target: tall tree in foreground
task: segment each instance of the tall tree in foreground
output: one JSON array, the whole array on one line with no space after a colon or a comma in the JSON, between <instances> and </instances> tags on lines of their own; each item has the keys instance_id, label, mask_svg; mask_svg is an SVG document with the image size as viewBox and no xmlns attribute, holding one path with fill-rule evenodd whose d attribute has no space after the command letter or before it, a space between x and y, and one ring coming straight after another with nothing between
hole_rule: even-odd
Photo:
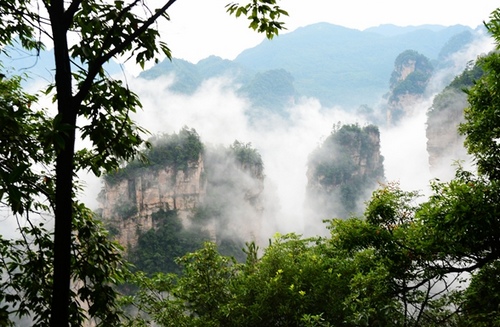
<instances>
[{"instance_id":1,"label":"tall tree in foreground","mask_svg":"<svg viewBox=\"0 0 500 327\"><path fill-rule=\"evenodd\" d=\"M71 250L74 209L74 174L80 170L90 170L97 174L117 168L121 160L127 160L134 156L138 148L143 142L141 135L142 130L131 121L129 114L142 106L138 98L122 81L111 79L102 66L114 57L130 57L141 66L161 53L170 58L171 53L166 44L160 40L156 24L157 19L169 19L167 11L177 0L164 1L158 8L151 8L145 1L50 0L0 0L0 45L5 46L19 41L21 46L27 49L38 51L42 48L41 36L49 37L54 47L55 83L48 86L46 93L52 94L57 106L57 115L47 121L35 143L48 167L46 175L53 174L54 187L45 192L37 183L45 177L41 174L30 176L32 164L40 163L37 158L27 158L23 148L16 148L1 159L27 162L23 169L6 169L3 178L7 181L0 194L6 193L7 203L14 214L24 214L33 209L31 199L35 196L45 196L51 204L45 209L53 208L55 217L53 279L50 326L68 326L71 266L72 257ZM277 0L253 0L244 5L228 4L227 11L235 16L246 15L250 21L250 27L272 38L283 27L278 19L287 13L276 5ZM82 139L88 140L90 147L80 150L75 150L76 131ZM33 177L33 181L23 180L27 186L17 191L15 185L20 177ZM6 103L6 110L17 105L10 103ZM23 135L29 137L28 131L22 131ZM47 184L52 183L52 178L47 178ZM70 33L75 39L69 40Z\"/></svg>"}]
</instances>

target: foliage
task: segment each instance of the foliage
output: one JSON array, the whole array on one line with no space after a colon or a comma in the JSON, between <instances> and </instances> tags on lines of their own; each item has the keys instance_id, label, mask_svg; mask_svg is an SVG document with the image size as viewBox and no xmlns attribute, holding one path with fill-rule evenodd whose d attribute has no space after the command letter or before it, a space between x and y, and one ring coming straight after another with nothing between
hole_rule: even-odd
<instances>
[{"instance_id":1,"label":"foliage","mask_svg":"<svg viewBox=\"0 0 500 327\"><path fill-rule=\"evenodd\" d=\"M257 31L260 33L265 33L267 38L271 39L276 35L284 28L284 23L277 20L284 16L288 16L288 13L276 5L278 0L253 0L249 3L244 5L240 5L237 3L231 3L226 6L228 13L233 14L237 17L241 16L242 14L250 20L249 28Z\"/></svg>"},{"instance_id":2,"label":"foliage","mask_svg":"<svg viewBox=\"0 0 500 327\"><path fill-rule=\"evenodd\" d=\"M500 326L500 312L499 308L500 302L500 286L498 277L500 274L499 268L500 262L497 260L486 265L476 274L473 277L470 285L465 292L465 300L463 310L464 326L478 326L482 327L491 326L495 327Z\"/></svg>"},{"instance_id":3,"label":"foliage","mask_svg":"<svg viewBox=\"0 0 500 327\"><path fill-rule=\"evenodd\" d=\"M245 167L251 167L257 171L258 176L262 175L263 169L263 162L260 154L257 149L252 147L251 143L243 143L237 140L236 139L230 147L230 152L236 159L238 163L242 165L245 170Z\"/></svg>"},{"instance_id":4,"label":"foliage","mask_svg":"<svg viewBox=\"0 0 500 327\"><path fill-rule=\"evenodd\" d=\"M177 170L184 170L188 168L188 163L198 161L203 151L203 145L200 140L199 136L195 130L185 127L177 134L154 137L149 141L155 146L144 155L148 158L150 165L171 165Z\"/></svg>"},{"instance_id":5,"label":"foliage","mask_svg":"<svg viewBox=\"0 0 500 327\"><path fill-rule=\"evenodd\" d=\"M469 152L474 155L480 173L485 174L492 179L499 179L500 175L500 158L499 154L500 147L498 140L500 137L500 128L498 116L498 106L500 102L500 98L498 95L498 80L500 77L500 55L494 52L485 57L479 59L478 64L484 71L484 75L478 80L476 84L467 91L469 107L464 110L465 122L460 125L459 132L466 135L466 139L465 144Z\"/></svg>"},{"instance_id":6,"label":"foliage","mask_svg":"<svg viewBox=\"0 0 500 327\"><path fill-rule=\"evenodd\" d=\"M357 326L367 324L373 326L391 326L394 318L395 310L398 306L387 287L387 274L374 261L370 251L348 258L344 250L336 248L331 242L321 239L302 239L296 235L276 236L273 243L266 249L262 258L257 259L256 246L249 243L247 250L247 263L237 264L232 260L217 253L215 245L207 242L204 248L179 260L184 267L182 275L169 288L167 292L176 296L160 302L152 291L148 297L135 297L137 308L146 308L146 314L168 316L171 320L154 320L162 326L178 325L183 326L302 326L317 323L324 326ZM149 283L158 278L162 280L169 277L158 275L144 283ZM362 279L361 271L370 276L369 280ZM148 312L147 308L156 308L157 312ZM184 314L172 316L172 312Z\"/></svg>"},{"instance_id":7,"label":"foliage","mask_svg":"<svg viewBox=\"0 0 500 327\"><path fill-rule=\"evenodd\" d=\"M402 191L397 184L389 184L374 192L363 218L337 219L328 222L329 238L302 238L296 234L277 235L259 258L256 244L249 244L245 251L247 258L245 263L238 264L218 253L214 244L207 243L204 248L179 260L184 268L179 277L158 275L150 279L141 279L140 283L163 285L158 280L170 280L167 293L174 296L159 301L154 291L145 296L143 288L131 302L152 316L168 316L169 320L154 320L162 326L180 325L185 326L416 326L490 326L498 323L497 296L484 295L498 288L498 252L494 238L499 232L494 222L499 201L490 194L500 194L496 189L486 195L485 180L477 179L459 169L456 179L448 183L434 183L434 195L427 201L419 203L419 193ZM481 201L488 204L483 211L476 211ZM467 286L468 273L474 273L471 284Z\"/></svg>"},{"instance_id":8,"label":"foliage","mask_svg":"<svg viewBox=\"0 0 500 327\"><path fill-rule=\"evenodd\" d=\"M49 125L49 120L45 111L31 109L38 97L26 93L21 90L22 78L15 77L0 79L0 120L2 124L2 132L0 136L0 203L7 206L16 214L22 214L32 209L38 210L44 208L47 204L35 196L41 194L52 203L53 197L52 172L48 171L51 167L46 167L53 159L53 153L47 149L50 142L59 142ZM33 164L41 165L35 168Z\"/></svg>"},{"instance_id":9,"label":"foliage","mask_svg":"<svg viewBox=\"0 0 500 327\"><path fill-rule=\"evenodd\" d=\"M229 258L219 255L213 243L205 243L204 247L193 253L187 254L183 257L176 260L183 268L183 274L179 276L175 275L157 274L151 278L147 278L144 274L140 272L131 277L130 281L139 286L139 292L125 299L125 303L137 308L137 315L130 320L129 326L144 326L152 321L161 326L232 326L226 323L228 317L225 307L230 295L228 291L232 277L234 277L234 262Z\"/></svg>"},{"instance_id":10,"label":"foliage","mask_svg":"<svg viewBox=\"0 0 500 327\"><path fill-rule=\"evenodd\" d=\"M115 243L109 240L108 233L90 210L80 203L75 203L74 231L72 237L72 247L73 259L71 265L71 272L72 286L70 295L69 318L71 326L81 326L84 321L93 320L97 326L107 326L119 324L122 314L118 302L118 294L114 286L121 282L128 270L128 266L121 256L121 248ZM20 318L27 317L33 320L33 326L48 326L49 322L53 280L53 233L48 231L43 224L30 225L21 229L23 237L17 240L8 240L0 238L1 273L2 277L0 288L0 299L3 303L0 316L3 325L14 325L12 320L15 316Z\"/></svg>"},{"instance_id":11,"label":"foliage","mask_svg":"<svg viewBox=\"0 0 500 327\"><path fill-rule=\"evenodd\" d=\"M203 241L209 239L209 235L195 226L188 228L184 228L176 210L161 210L152 214L152 218L155 223L155 227L139 235L137 245L132 249L129 257L131 261L136 267L136 269L150 275L158 272L169 273L173 272L178 273L180 272L179 266L175 263L175 259L196 250L202 245Z\"/></svg>"},{"instance_id":12,"label":"foliage","mask_svg":"<svg viewBox=\"0 0 500 327\"><path fill-rule=\"evenodd\" d=\"M135 203L125 202L119 202L114 208L114 210L113 210L116 214L117 215L123 219L127 219L132 217L136 215L138 212L137 206Z\"/></svg>"}]
</instances>

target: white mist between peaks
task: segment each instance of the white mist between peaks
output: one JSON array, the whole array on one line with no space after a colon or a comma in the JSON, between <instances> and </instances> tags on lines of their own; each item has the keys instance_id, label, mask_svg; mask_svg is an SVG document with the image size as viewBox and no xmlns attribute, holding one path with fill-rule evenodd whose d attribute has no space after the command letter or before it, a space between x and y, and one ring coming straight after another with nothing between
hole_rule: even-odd
<instances>
[{"instance_id":1,"label":"white mist between peaks","mask_svg":"<svg viewBox=\"0 0 500 327\"><path fill-rule=\"evenodd\" d=\"M152 133L175 133L185 126L196 129L203 143L207 144L228 146L236 140L245 143L251 143L262 156L267 187L273 188L277 198L263 200L278 202L272 204L280 208L274 218L266 221L269 232L302 232L306 221L304 210L307 179L307 163L310 153L322 144L331 133L334 125L338 123L347 124L358 123L361 127L367 124L364 120L340 108L322 108L317 99L303 98L287 109L288 118L266 112L249 120L248 112L252 110L249 100L237 96L231 80L223 78L213 79L204 82L193 95L183 95L172 92L168 89L173 84L173 76L152 80L133 79L130 86L139 94L144 107L135 117L139 125L144 127ZM382 147L386 150L384 154L388 162L395 162L394 167L403 167L402 162L407 158L397 155L402 152L397 149L395 154L387 152L392 146ZM325 218L333 218L325 212ZM401 180L407 175L397 176ZM398 136L391 139L400 139Z\"/></svg>"},{"instance_id":2,"label":"white mist between peaks","mask_svg":"<svg viewBox=\"0 0 500 327\"><path fill-rule=\"evenodd\" d=\"M176 133L185 126L196 130L204 144L229 146L236 140L245 143L251 143L262 156L266 178L266 186L274 189L277 198L269 199L279 210L273 222L268 222L268 228L274 231L287 232L292 231L301 232L307 219L304 215L304 205L307 180L307 162L309 154L320 145L331 133L334 125L340 122L344 124L358 123L361 127L367 124L363 119L338 107L324 109L316 99L303 98L287 109L288 118L266 112L250 121L248 113L253 110L250 101L241 97L236 94L237 85L229 78L218 78L207 80L191 95L182 95L169 90L175 81L175 76L171 75L150 81L139 78L130 78L129 83L130 88L139 95L144 108L133 116L139 126L143 127L153 134L162 133ZM475 60L478 55L487 53L492 47L491 40L486 38L478 41L465 50L453 56L453 65L446 71L438 72L431 82L426 98L416 104L412 114L407 117L395 127L380 127L381 135L381 151L384 158L385 175L388 181L398 182L403 189L408 191L417 190L427 194L430 180L437 176L431 176L426 145L426 112L431 106L434 95L442 90L450 82L450 77L460 74L470 60ZM99 191L94 188L100 183L94 178L89 176L84 178L88 186L84 196L86 202L93 209L97 207L96 195ZM453 170L450 159L450 169L445 169L451 177Z\"/></svg>"},{"instance_id":3,"label":"white mist between peaks","mask_svg":"<svg viewBox=\"0 0 500 327\"><path fill-rule=\"evenodd\" d=\"M303 98L299 103L288 109L289 117L285 119L278 115L266 112L249 120L247 113L252 109L248 100L237 96L231 80L222 78L208 80L192 95L179 95L168 90L173 80L169 77L150 81L136 79L131 83L141 98L144 108L135 118L139 124L153 133L175 133L185 126L196 129L203 143L208 144L229 146L236 140L245 143L251 143L262 156L267 187L272 187L277 195L279 208L278 217L274 217L276 224L270 223L269 228L283 232L292 231L301 232L303 225L303 211L307 181L306 176L308 155L331 133L334 123L340 121L344 123L354 123L356 118L347 113L337 109L323 110L317 100Z\"/></svg>"}]
</instances>

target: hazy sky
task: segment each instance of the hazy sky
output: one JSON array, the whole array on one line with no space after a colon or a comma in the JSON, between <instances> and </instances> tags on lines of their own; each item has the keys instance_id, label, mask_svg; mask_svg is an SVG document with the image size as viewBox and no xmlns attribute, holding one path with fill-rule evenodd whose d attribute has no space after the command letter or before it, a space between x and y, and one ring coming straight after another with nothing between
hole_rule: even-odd
<instances>
[{"instance_id":1,"label":"hazy sky","mask_svg":"<svg viewBox=\"0 0 500 327\"><path fill-rule=\"evenodd\" d=\"M292 31L299 27L319 22L325 22L362 30L366 28L383 24L393 24L401 26L429 24L453 25L458 24L467 25L474 28L489 18L490 13L499 5L490 0L461 1L451 0L424 0L416 1L394 0L351 0L347 1L323 0L280 0L279 5L290 13L290 17L283 17L287 24L288 31ZM248 24L245 18L236 19L225 13L225 6L230 0L178 0L170 9L171 22L162 25L161 30L175 57L185 59L194 62L213 54L229 59L233 59L243 50L257 45L265 38L261 35L247 29ZM241 0L241 4L247 0Z\"/></svg>"}]
</instances>

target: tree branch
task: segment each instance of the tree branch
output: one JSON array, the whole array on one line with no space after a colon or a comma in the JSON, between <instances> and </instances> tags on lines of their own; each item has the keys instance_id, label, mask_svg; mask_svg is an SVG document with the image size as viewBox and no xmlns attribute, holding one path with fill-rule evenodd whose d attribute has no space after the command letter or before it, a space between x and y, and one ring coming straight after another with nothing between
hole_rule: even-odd
<instances>
[{"instance_id":1,"label":"tree branch","mask_svg":"<svg viewBox=\"0 0 500 327\"><path fill-rule=\"evenodd\" d=\"M65 28L69 30L70 22L74 21L73 20L74 16L82 2L82 0L73 0L68 8L64 14L64 19L67 24Z\"/></svg>"},{"instance_id":2,"label":"tree branch","mask_svg":"<svg viewBox=\"0 0 500 327\"><path fill-rule=\"evenodd\" d=\"M103 64L118 54L124 51L128 46L132 44L135 39L142 34L161 16L169 9L171 5L175 3L178 0L169 0L163 7L159 9L136 30L131 34L118 46L108 51L108 52L97 58L91 63L89 63L89 68L86 79L82 84L78 92L74 97L75 104L79 106L89 91L93 83L93 81Z\"/></svg>"}]
</instances>

